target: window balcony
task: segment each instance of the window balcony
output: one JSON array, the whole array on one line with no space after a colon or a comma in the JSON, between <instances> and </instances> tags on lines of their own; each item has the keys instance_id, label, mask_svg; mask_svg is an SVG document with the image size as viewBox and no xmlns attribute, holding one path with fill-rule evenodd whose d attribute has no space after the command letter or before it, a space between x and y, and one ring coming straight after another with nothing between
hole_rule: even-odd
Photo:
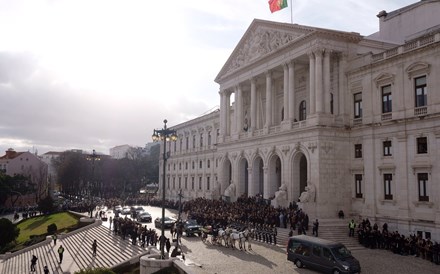
<instances>
[{"instance_id":1,"label":"window balcony","mask_svg":"<svg viewBox=\"0 0 440 274\"><path fill-rule=\"evenodd\" d=\"M427 106L423 106L419 107L416 107L414 110L414 116L419 116L426 115L427 113Z\"/></svg>"},{"instance_id":2,"label":"window balcony","mask_svg":"<svg viewBox=\"0 0 440 274\"><path fill-rule=\"evenodd\" d=\"M390 113L383 113L381 117L382 119L382 121L391 120L392 118L392 112L388 112Z\"/></svg>"}]
</instances>

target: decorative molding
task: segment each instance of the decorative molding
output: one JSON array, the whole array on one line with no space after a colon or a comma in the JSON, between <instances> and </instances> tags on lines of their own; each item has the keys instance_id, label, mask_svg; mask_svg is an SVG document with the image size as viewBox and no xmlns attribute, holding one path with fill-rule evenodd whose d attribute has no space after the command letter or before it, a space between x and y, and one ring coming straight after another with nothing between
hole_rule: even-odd
<instances>
[{"instance_id":1,"label":"decorative molding","mask_svg":"<svg viewBox=\"0 0 440 274\"><path fill-rule=\"evenodd\" d=\"M386 73L381 73L375 78L374 79L375 84L376 82L376 87L378 88L385 85L389 84L394 85L395 76L394 74Z\"/></svg>"},{"instance_id":2,"label":"decorative molding","mask_svg":"<svg viewBox=\"0 0 440 274\"><path fill-rule=\"evenodd\" d=\"M327 155L333 147L333 144L330 142L322 142L321 145L321 149L323 149L323 150Z\"/></svg>"},{"instance_id":3,"label":"decorative molding","mask_svg":"<svg viewBox=\"0 0 440 274\"><path fill-rule=\"evenodd\" d=\"M420 206L432 208L434 205L434 203L433 202L421 201L414 201L413 204L417 207L422 207Z\"/></svg>"},{"instance_id":4,"label":"decorative molding","mask_svg":"<svg viewBox=\"0 0 440 274\"><path fill-rule=\"evenodd\" d=\"M364 166L354 166L350 168L350 172L352 175L357 174L364 174Z\"/></svg>"},{"instance_id":5,"label":"decorative molding","mask_svg":"<svg viewBox=\"0 0 440 274\"><path fill-rule=\"evenodd\" d=\"M289 43L299 37L303 35L303 34L286 33L275 30L259 28L250 33L249 39L245 41L234 57L226 70L226 74L227 73L231 72L275 51Z\"/></svg>"},{"instance_id":6,"label":"decorative molding","mask_svg":"<svg viewBox=\"0 0 440 274\"><path fill-rule=\"evenodd\" d=\"M395 165L380 165L382 166L378 166L379 172L380 170L380 175L382 175L387 172L391 172L394 176L395 174L395 169L396 169Z\"/></svg>"},{"instance_id":7,"label":"decorative molding","mask_svg":"<svg viewBox=\"0 0 440 274\"><path fill-rule=\"evenodd\" d=\"M309 151L310 149L313 154L314 152L314 151L317 147L317 143L315 142L309 142L308 147Z\"/></svg>"},{"instance_id":8,"label":"decorative molding","mask_svg":"<svg viewBox=\"0 0 440 274\"><path fill-rule=\"evenodd\" d=\"M416 164L412 164L411 167L413 171L413 174L416 174L418 172L426 172L430 174L428 175L431 175L432 167L432 165L427 163L414 163Z\"/></svg>"},{"instance_id":9,"label":"decorative molding","mask_svg":"<svg viewBox=\"0 0 440 274\"><path fill-rule=\"evenodd\" d=\"M286 157L287 155L290 150L290 146L283 146L282 145L281 150L284 154Z\"/></svg>"},{"instance_id":10,"label":"decorative molding","mask_svg":"<svg viewBox=\"0 0 440 274\"><path fill-rule=\"evenodd\" d=\"M428 74L429 76L430 72L430 64L429 64L425 62L415 62L406 68L406 73L408 74L408 78L410 79L414 77L415 75Z\"/></svg>"}]
</instances>

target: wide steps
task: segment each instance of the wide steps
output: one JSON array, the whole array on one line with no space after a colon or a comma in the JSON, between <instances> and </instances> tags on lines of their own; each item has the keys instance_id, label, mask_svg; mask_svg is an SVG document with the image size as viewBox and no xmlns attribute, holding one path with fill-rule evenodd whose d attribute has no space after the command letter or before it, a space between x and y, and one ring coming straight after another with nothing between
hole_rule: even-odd
<instances>
[{"instance_id":1,"label":"wide steps","mask_svg":"<svg viewBox=\"0 0 440 274\"><path fill-rule=\"evenodd\" d=\"M52 245L48 242L47 244L41 245L33 249L12 257L2 262L1 273L29 273L30 271L31 259L33 255L37 256L38 260L36 266L36 273L43 273L43 269L46 264L50 270L50 273L64 273L61 269L58 264L58 256L55 252Z\"/></svg>"},{"instance_id":2,"label":"wide steps","mask_svg":"<svg viewBox=\"0 0 440 274\"><path fill-rule=\"evenodd\" d=\"M96 226L92 226L88 229L69 235L63 238L61 236L55 247L51 241L38 245L31 249L11 257L0 262L0 273L30 273L30 262L33 254L39 257L36 266L36 273L43 273L43 267L47 265L51 273L57 274L66 273L72 273L81 269L102 267L111 268L127 261L138 260L143 255L148 253L148 250L137 245L132 245L128 239L124 240L118 236L114 236L112 232L105 226L100 225ZM59 256L57 250L61 244L65 248L63 263L58 263ZM96 239L98 244L96 257L92 255L92 242Z\"/></svg>"},{"instance_id":3,"label":"wide steps","mask_svg":"<svg viewBox=\"0 0 440 274\"><path fill-rule=\"evenodd\" d=\"M339 242L344 244L348 249L353 250L363 249L364 247L359 244L357 237L357 233L355 233L355 237L349 237L348 235L349 231L348 226L348 219L324 219L319 221L319 225L318 234L319 238L330 240L335 242ZM278 230L277 244L285 247L287 243L288 239L289 229L277 228ZM312 221L309 225L309 229L306 233L307 235L312 236ZM294 235L297 235L297 231L294 231Z\"/></svg>"},{"instance_id":4,"label":"wide steps","mask_svg":"<svg viewBox=\"0 0 440 274\"><path fill-rule=\"evenodd\" d=\"M113 236L112 232L107 228L103 226L97 226L63 239L64 246L70 253L73 259L79 267L81 269L103 267L110 268L128 260L134 257L138 257L143 254L147 254L147 251L136 245L131 245L128 240L123 240L118 236ZM95 239L98 243L96 256L92 256L92 244Z\"/></svg>"}]
</instances>

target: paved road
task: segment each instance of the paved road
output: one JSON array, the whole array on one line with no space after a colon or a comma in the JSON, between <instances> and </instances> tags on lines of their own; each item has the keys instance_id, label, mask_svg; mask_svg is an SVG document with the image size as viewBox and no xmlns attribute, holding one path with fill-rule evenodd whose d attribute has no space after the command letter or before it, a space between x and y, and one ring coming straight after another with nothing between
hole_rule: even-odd
<instances>
[{"instance_id":1,"label":"paved road","mask_svg":"<svg viewBox=\"0 0 440 274\"><path fill-rule=\"evenodd\" d=\"M284 248L272 245L264 244L257 242L252 243L253 250L246 252L204 243L197 237L188 237L184 236L182 240L182 247L188 263L198 265L193 267L194 274L233 273L249 273L255 274L264 273L275 273L279 274L286 273L290 274L295 273L303 274L316 272L305 268L299 269L291 262L287 261ZM420 258L396 255L388 251L364 249L353 251L353 255L360 261L362 269L362 273L370 273L374 274L378 273L391 274L419 273L423 274L428 273L440 273L440 265L435 265ZM153 207L145 207L148 212L152 213L153 221L157 217L161 216L161 209ZM176 212L167 210L165 215L177 217ZM148 225L148 227L155 227L153 223ZM166 236L169 237L168 230ZM160 236L160 230L158 232Z\"/></svg>"}]
</instances>

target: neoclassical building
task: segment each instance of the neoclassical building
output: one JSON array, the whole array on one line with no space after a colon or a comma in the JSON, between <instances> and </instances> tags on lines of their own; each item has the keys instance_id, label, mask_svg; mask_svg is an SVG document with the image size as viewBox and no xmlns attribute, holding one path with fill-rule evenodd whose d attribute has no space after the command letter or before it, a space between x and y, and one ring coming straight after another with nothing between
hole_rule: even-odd
<instances>
[{"instance_id":1,"label":"neoclassical building","mask_svg":"<svg viewBox=\"0 0 440 274\"><path fill-rule=\"evenodd\" d=\"M369 218L380 223L388 222L390 228L409 233L420 233L425 237L440 239L440 19L440 0L424 0L391 12L381 11L377 16L379 20L379 31L367 37L356 33L254 19L214 81L220 85L220 110L172 127L178 134L178 142L167 144L166 185L167 198L176 199L180 188L186 200L197 197L234 199L242 194L253 195L261 194L266 199L285 197L288 202L301 200L300 204L311 216L319 218L334 218L340 209L353 218ZM163 161L160 170L162 179Z\"/></svg>"}]
</instances>

